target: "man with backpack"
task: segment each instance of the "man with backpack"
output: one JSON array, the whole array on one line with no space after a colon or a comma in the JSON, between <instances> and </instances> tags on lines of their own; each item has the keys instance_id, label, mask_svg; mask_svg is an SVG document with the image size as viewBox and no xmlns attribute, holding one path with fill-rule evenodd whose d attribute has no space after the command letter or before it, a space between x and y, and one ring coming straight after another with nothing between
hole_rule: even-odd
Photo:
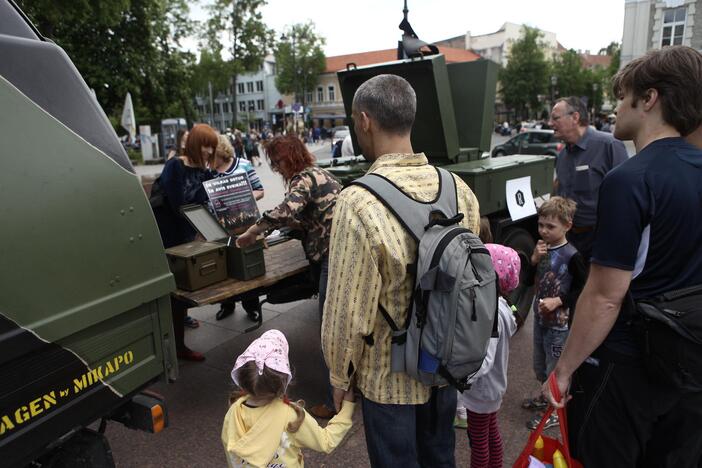
<instances>
[{"instance_id":1,"label":"man with backpack","mask_svg":"<svg viewBox=\"0 0 702 468\"><path fill-rule=\"evenodd\" d=\"M573 399L568 405L570 443L575 456L587 467L697 467L702 453L702 248L702 151L683 139L702 124L702 54L688 47L676 46L654 51L627 64L612 80L618 102L615 138L633 139L638 153L608 174L600 187L597 223L589 278L577 304L577 311L567 343L554 372L562 396L569 392ZM555 406L562 407L567 400L555 402L546 383L542 392Z\"/></svg>"},{"instance_id":2,"label":"man with backpack","mask_svg":"<svg viewBox=\"0 0 702 468\"><path fill-rule=\"evenodd\" d=\"M415 153L409 138L416 114L416 95L409 83L397 75L379 75L363 83L356 92L352 105L355 132L364 157L373 163L360 185L353 185L342 191L336 204L330 242L329 280L322 325L322 344L337 407L344 391L354 384L363 395L362 406L370 464L375 467L455 466L453 421L456 407L456 389L444 383L464 384L466 375L479 369L495 322L496 304L495 274L486 250L475 236L467 231L479 232L479 203L468 186L455 176L431 166L423 153ZM443 312L453 311L454 318L443 317L448 329L427 330L438 323L432 313L441 294L449 294L457 284L465 289L467 295L456 295L469 302L462 307L474 320L477 346L482 346L482 356L466 367L441 350L449 333L453 333L464 316L456 317L457 303ZM435 248L437 264L430 263L430 249L422 238L434 238L440 246ZM417 329L438 339L433 345L418 341ZM446 266L453 256L464 261L458 274ZM466 341L457 337L453 348L460 349ZM475 249L475 255L465 257L469 245ZM417 292L416 277L421 278L423 284ZM469 292L475 292L471 304ZM417 303L426 307L414 308Z\"/></svg>"}]
</instances>

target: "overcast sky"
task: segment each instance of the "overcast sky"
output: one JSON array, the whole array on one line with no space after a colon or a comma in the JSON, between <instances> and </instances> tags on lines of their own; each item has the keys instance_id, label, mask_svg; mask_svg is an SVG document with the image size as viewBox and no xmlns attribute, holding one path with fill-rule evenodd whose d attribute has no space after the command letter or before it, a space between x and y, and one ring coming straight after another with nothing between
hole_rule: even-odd
<instances>
[{"instance_id":1,"label":"overcast sky","mask_svg":"<svg viewBox=\"0 0 702 468\"><path fill-rule=\"evenodd\" d=\"M433 42L461 35L469 31L474 35L496 32L505 21L524 24L556 33L557 39L564 47L596 52L613 41L621 42L624 16L624 0L408 0L409 21L421 40ZM262 12L265 23L280 33L285 26L310 20L315 23L317 32L326 38L325 55L330 56L396 47L401 34L397 26L402 19L403 0L269 0ZM202 21L207 15L201 5L192 7L192 17ZM194 41L186 45L193 50Z\"/></svg>"}]
</instances>

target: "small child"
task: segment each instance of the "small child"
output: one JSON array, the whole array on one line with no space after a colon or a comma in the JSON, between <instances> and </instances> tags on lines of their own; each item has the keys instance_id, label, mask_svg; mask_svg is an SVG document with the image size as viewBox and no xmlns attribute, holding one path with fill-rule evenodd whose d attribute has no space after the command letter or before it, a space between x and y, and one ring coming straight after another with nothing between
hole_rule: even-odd
<instances>
[{"instance_id":1,"label":"small child","mask_svg":"<svg viewBox=\"0 0 702 468\"><path fill-rule=\"evenodd\" d=\"M485 244L491 255L493 265L498 276L500 295L498 306L498 338L490 338L486 357L474 380L470 389L462 393L460 398L467 411L468 426L467 430L471 448L471 468L503 467L503 444L497 421L497 414L507 387L507 373L509 354L509 341L518 328L516 313L505 297L518 286L521 264L519 255L511 248L496 244Z\"/></svg>"},{"instance_id":2,"label":"small child","mask_svg":"<svg viewBox=\"0 0 702 468\"><path fill-rule=\"evenodd\" d=\"M586 280L587 268L584 259L574 246L566 241L566 233L572 228L572 222L576 209L576 203L572 200L557 196L553 196L538 209L538 227L540 238L531 257L531 270L529 276L536 284L533 306L534 320L534 370L537 378L541 383L545 382L560 357L567 338L576 302ZM526 409L544 409L547 405L542 396L525 400L522 405ZM546 428L553 427L559 423L555 412L546 423ZM527 427L532 430L536 428L541 418L537 417L527 422Z\"/></svg>"},{"instance_id":3,"label":"small child","mask_svg":"<svg viewBox=\"0 0 702 468\"><path fill-rule=\"evenodd\" d=\"M222 438L229 468L278 466L293 467L304 467L304 461L301 448L305 447L313 450L329 453L339 444L351 427L354 407L354 395L352 389L345 394L340 412L323 428L301 407L302 402L293 403L287 400L285 393L292 376L288 358L288 344L284 335L278 330L269 330L256 340L238 357L231 373L233 381L242 391L230 399L231 404L223 423Z\"/></svg>"}]
</instances>

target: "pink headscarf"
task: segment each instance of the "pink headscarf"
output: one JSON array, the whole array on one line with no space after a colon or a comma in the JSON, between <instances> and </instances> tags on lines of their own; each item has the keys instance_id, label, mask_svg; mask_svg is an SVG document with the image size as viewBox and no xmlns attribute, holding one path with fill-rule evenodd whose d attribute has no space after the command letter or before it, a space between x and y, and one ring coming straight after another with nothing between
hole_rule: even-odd
<instances>
[{"instance_id":1,"label":"pink headscarf","mask_svg":"<svg viewBox=\"0 0 702 468\"><path fill-rule=\"evenodd\" d=\"M283 333L277 330L269 330L260 337L252 342L242 354L237 359L231 373L231 376L235 384L239 385L237 377L237 371L245 364L251 361L255 361L259 376L263 373L264 366L287 375L289 384L291 378L291 374L288 356L289 345Z\"/></svg>"},{"instance_id":2,"label":"pink headscarf","mask_svg":"<svg viewBox=\"0 0 702 468\"><path fill-rule=\"evenodd\" d=\"M521 262L519 256L516 251L511 248L497 244L485 244L492 258L492 262L499 279L500 292L503 294L508 294L518 286L521 266Z\"/></svg>"}]
</instances>

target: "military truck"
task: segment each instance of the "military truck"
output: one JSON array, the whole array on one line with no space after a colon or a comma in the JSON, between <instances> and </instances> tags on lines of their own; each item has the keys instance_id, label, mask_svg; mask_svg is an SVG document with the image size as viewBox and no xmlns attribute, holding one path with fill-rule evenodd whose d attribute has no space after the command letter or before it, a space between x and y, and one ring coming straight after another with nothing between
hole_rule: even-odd
<instances>
[{"instance_id":1,"label":"military truck","mask_svg":"<svg viewBox=\"0 0 702 468\"><path fill-rule=\"evenodd\" d=\"M167 407L160 396L142 390L154 381L177 378L177 368L169 296L175 286L152 212L135 172L103 110L67 55L57 45L43 38L11 0L0 0L0 138L3 147L0 163L0 263L0 465L4 467L27 466L114 466L111 453L103 434L107 420L120 421L129 427L157 432L168 424Z\"/></svg>"},{"instance_id":2,"label":"military truck","mask_svg":"<svg viewBox=\"0 0 702 468\"><path fill-rule=\"evenodd\" d=\"M507 209L506 181L530 176L532 194L534 198L550 193L552 188L555 158L550 156L518 155L491 158L489 154L494 115L495 94L497 78L497 65L489 60L447 64L443 55L435 54L362 67L348 65L346 70L339 71L338 76L346 114L349 121L353 96L360 85L374 76L387 73L402 76L411 84L417 95L417 110L411 138L414 149L425 153L431 163L444 168L460 176L472 189L479 200L481 216L488 218L495 241L516 249L525 265L528 261L534 247L537 233L535 215L514 221ZM366 172L371 165L360 156L329 161L321 164L342 180L345 185ZM520 286L512 298L525 311L532 297L529 289ZM353 144L357 156L360 152L352 125L350 125Z\"/></svg>"}]
</instances>

